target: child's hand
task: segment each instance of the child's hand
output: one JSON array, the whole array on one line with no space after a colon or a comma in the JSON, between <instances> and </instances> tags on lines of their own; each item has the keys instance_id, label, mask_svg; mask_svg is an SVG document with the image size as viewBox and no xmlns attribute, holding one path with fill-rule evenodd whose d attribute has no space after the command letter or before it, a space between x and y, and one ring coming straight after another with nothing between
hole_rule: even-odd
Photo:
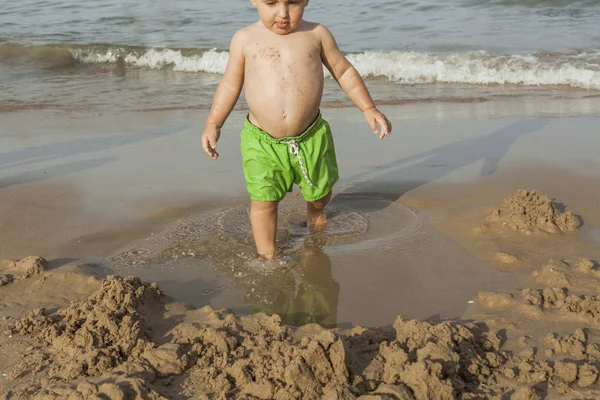
<instances>
[{"instance_id":1,"label":"child's hand","mask_svg":"<svg viewBox=\"0 0 600 400\"><path fill-rule=\"evenodd\" d=\"M377 108L373 107L364 111L364 115L367 121L375 134L379 133L380 130L379 138L382 139L385 137L390 135L392 131L392 127L391 123L384 114L380 112Z\"/></svg>"},{"instance_id":2,"label":"child's hand","mask_svg":"<svg viewBox=\"0 0 600 400\"><path fill-rule=\"evenodd\" d=\"M219 139L221 131L219 126L212 124L207 124L201 138L202 147L205 153L210 157L214 159L218 159L219 155L216 150L217 142Z\"/></svg>"}]
</instances>

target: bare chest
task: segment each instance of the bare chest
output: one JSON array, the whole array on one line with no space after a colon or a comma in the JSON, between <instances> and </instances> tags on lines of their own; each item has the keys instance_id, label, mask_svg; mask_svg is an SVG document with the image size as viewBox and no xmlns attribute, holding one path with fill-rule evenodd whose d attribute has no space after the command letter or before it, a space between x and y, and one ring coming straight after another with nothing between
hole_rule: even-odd
<instances>
[{"instance_id":1,"label":"bare chest","mask_svg":"<svg viewBox=\"0 0 600 400\"><path fill-rule=\"evenodd\" d=\"M301 40L304 38L300 37L287 40L274 41L256 40L250 41L244 49L246 64L246 69L250 71L261 71L266 72L270 71L283 73L287 70L304 70L308 72L315 70L322 69L321 50L319 43L313 40Z\"/></svg>"}]
</instances>

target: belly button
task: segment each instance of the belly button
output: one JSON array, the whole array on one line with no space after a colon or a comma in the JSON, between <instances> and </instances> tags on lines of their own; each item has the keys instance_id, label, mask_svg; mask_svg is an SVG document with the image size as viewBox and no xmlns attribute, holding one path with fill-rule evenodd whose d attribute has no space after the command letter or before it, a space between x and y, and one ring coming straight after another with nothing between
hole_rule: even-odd
<instances>
[{"instance_id":1,"label":"belly button","mask_svg":"<svg viewBox=\"0 0 600 400\"><path fill-rule=\"evenodd\" d=\"M282 115L283 119L286 119L287 118L287 114L285 113Z\"/></svg>"}]
</instances>

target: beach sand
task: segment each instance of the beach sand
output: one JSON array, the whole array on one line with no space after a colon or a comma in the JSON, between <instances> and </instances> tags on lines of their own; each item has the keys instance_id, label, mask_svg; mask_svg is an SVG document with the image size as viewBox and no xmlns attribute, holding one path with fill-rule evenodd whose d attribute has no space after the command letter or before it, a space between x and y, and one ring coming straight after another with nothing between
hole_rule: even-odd
<instances>
[{"instance_id":1,"label":"beach sand","mask_svg":"<svg viewBox=\"0 0 600 400\"><path fill-rule=\"evenodd\" d=\"M207 111L193 110L112 114L28 110L2 113L0 164L0 260L0 375L0 393L6 398L252 398L476 399L597 398L600 362L598 272L600 227L597 119L590 101L528 102L524 100L465 103L422 103L382 107L394 125L393 137L379 142L354 108L323 109L334 131L341 177L329 210L328 235L309 235L302 221L302 201L293 193L282 203L279 236L282 257L275 266L256 263L248 229L247 202L238 147L244 111L232 113L219 143L220 159L215 162L201 154L199 138Z\"/></svg>"}]
</instances>

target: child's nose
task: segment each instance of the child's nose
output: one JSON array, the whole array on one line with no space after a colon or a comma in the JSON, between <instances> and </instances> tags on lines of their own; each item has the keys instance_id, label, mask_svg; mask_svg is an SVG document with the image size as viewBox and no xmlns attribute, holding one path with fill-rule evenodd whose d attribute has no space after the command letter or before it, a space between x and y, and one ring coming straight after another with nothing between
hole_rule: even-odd
<instances>
[{"instance_id":1,"label":"child's nose","mask_svg":"<svg viewBox=\"0 0 600 400\"><path fill-rule=\"evenodd\" d=\"M287 19L289 15L289 10L287 4L284 3L280 5L279 10L279 17Z\"/></svg>"}]
</instances>

